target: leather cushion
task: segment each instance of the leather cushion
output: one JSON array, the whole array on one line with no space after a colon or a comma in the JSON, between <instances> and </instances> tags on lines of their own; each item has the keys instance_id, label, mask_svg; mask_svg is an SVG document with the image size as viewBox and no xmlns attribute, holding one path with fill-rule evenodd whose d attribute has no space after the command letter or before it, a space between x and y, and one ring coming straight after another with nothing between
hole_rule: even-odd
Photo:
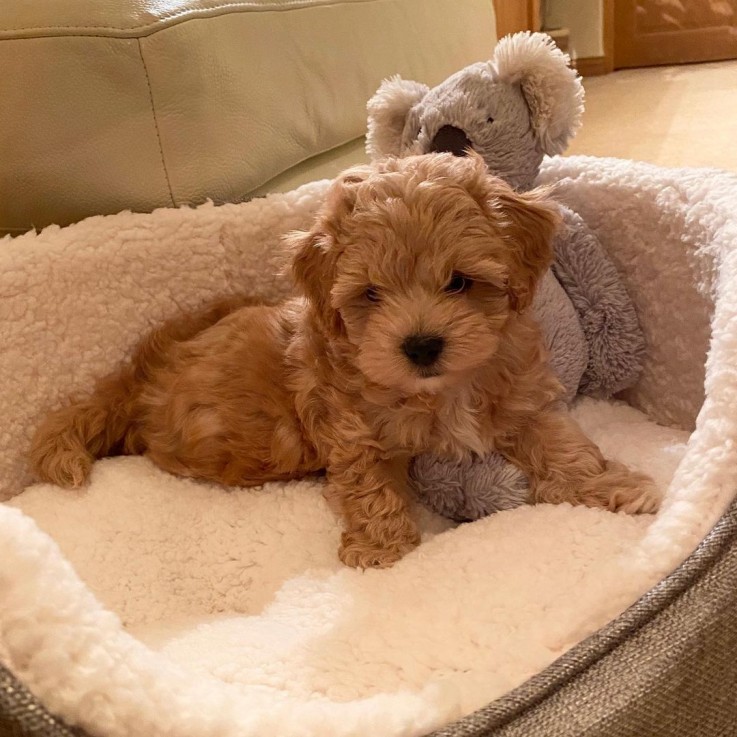
<instances>
[{"instance_id":1,"label":"leather cushion","mask_svg":"<svg viewBox=\"0 0 737 737\"><path fill-rule=\"evenodd\" d=\"M210 0L69 0L63 3L28 3L23 0L6 0L0 4L0 131L0 230L16 232L53 223L66 224L90 215L130 209L148 211L160 206L241 200L276 176L303 161L360 137L365 131L365 103L385 76L397 73L433 84L470 62L489 57L496 37L491 0L264 0L248 2L217 2Z\"/></svg>"}]
</instances>

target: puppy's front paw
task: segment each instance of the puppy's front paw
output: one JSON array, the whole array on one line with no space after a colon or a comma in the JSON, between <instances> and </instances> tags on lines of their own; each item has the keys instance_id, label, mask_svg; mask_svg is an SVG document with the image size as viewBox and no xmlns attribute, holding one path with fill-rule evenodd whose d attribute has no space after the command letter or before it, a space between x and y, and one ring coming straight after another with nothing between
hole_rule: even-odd
<instances>
[{"instance_id":1,"label":"puppy's front paw","mask_svg":"<svg viewBox=\"0 0 737 737\"><path fill-rule=\"evenodd\" d=\"M649 477L641 474L641 479L635 488L629 489L617 489L612 495L610 508L616 512L624 512L628 514L654 514L660 507L662 496L660 491Z\"/></svg>"},{"instance_id":2,"label":"puppy's front paw","mask_svg":"<svg viewBox=\"0 0 737 737\"><path fill-rule=\"evenodd\" d=\"M342 535L342 541L338 553L340 559L346 566L362 568L386 568L390 567L419 544L419 536L410 538L385 545L380 544L363 533L357 532L349 532Z\"/></svg>"},{"instance_id":3,"label":"puppy's front paw","mask_svg":"<svg viewBox=\"0 0 737 737\"><path fill-rule=\"evenodd\" d=\"M624 512L628 514L650 514L658 511L662 498L662 494L651 478L644 474L631 471L621 464L611 461L607 461L606 470L600 478L609 487L609 510L616 512Z\"/></svg>"}]
</instances>

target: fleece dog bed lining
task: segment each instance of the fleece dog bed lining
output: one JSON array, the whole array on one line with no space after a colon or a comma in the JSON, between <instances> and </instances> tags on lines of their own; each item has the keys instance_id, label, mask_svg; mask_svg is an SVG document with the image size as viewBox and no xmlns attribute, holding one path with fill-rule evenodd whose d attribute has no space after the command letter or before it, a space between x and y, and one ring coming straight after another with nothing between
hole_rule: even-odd
<instances>
[{"instance_id":1,"label":"fleece dog bed lining","mask_svg":"<svg viewBox=\"0 0 737 737\"><path fill-rule=\"evenodd\" d=\"M367 692L342 690L333 682L291 703L280 690L279 676L267 671L243 693L225 663L208 674L150 650L123 630L117 616L103 609L40 527L56 531L64 547L73 535L73 515L99 496L150 477L159 491L174 483L141 459L117 459L97 464L98 484L77 498L43 487L30 490L0 509L0 652L0 656L49 709L94 734L254 734L277 730L281 734L424 734L513 687L615 616L682 561L711 527L734 495L734 422L725 411L732 387L733 301L728 287L735 268L732 245L737 241L727 206L737 198L736 179L726 174L668 170L608 160L565 159L549 165L543 178L560 179L559 196L581 213L599 235L631 287L650 345L644 378L626 398L660 422L689 427L705 391L703 362L714 304L712 344L707 367L706 398L694 434L650 427L647 433L666 433L660 447L676 472L663 510L652 522L567 507L526 508L455 529L430 518L431 541L382 579L382 572L325 571L325 559L310 572L304 565L276 591L270 626L287 623L284 636L290 631L289 596L314 583L328 603L349 590L352 575L381 593L390 577L423 570L413 582L419 595L468 573L469 588L483 586L478 551L519 550L526 521L543 529L576 531L584 555L598 528L602 539L631 545L594 561L606 565L602 593L556 631L534 616L528 621L530 650L546 642L528 673L497 673L492 687L465 690L444 671L390 683ZM10 360L4 365L6 424L0 456L5 496L21 490L27 481L20 451L42 410L116 365L146 326L188 306L248 287L268 297L289 288L275 277L277 235L308 220L326 185L317 183L293 192L242 205L95 218L64 230L52 229L5 243L3 329L7 330ZM278 526L296 509L316 524L304 534L307 545L334 546L326 517L312 516L322 501L301 482L267 496L277 513L280 500L307 505L286 507L272 518ZM592 426L607 426L609 439L618 436L612 427L640 420L635 409L585 402L576 409ZM476 620L473 645L487 652L504 638L504 628L485 632ZM221 637L238 602L213 622L197 624ZM459 648L450 671L461 673L477 658ZM319 640L341 624L327 616L310 647L319 654ZM461 611L435 623L440 629L468 622ZM252 628L251 638L263 637L255 617L231 617ZM347 675L356 663L348 637L343 655ZM575 577L557 581L575 604ZM245 560L235 555L231 568L246 571ZM347 621L355 625L365 613L348 611ZM672 450L680 444L685 455L680 463ZM25 508L37 521L23 515L12 507ZM185 253L192 270L180 269ZM139 634L154 644L152 630ZM201 485L186 493L206 493ZM182 260L170 258L178 247ZM157 636L172 638L171 628Z\"/></svg>"},{"instance_id":2,"label":"fleece dog bed lining","mask_svg":"<svg viewBox=\"0 0 737 737\"><path fill-rule=\"evenodd\" d=\"M626 737L664 728L664 737L720 737L732 730L737 713L732 685L737 679L737 629L731 624L737 603L737 502L734 503L697 549L680 567L609 624L573 648L526 683L469 716L433 733L433 737L548 737L552 732L561 737ZM30 737L84 737L78 728L73 734L66 725L52 715L4 666L0 665L0 726Z\"/></svg>"}]
</instances>

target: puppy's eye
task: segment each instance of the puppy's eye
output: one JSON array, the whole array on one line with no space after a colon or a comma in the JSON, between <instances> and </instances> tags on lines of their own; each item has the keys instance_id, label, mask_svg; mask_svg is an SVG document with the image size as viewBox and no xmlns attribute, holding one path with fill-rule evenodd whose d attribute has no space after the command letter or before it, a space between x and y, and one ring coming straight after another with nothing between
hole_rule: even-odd
<instances>
[{"instance_id":1,"label":"puppy's eye","mask_svg":"<svg viewBox=\"0 0 737 737\"><path fill-rule=\"evenodd\" d=\"M445 292L452 294L460 294L466 292L471 288L473 281L468 277L462 274L456 272L452 275L451 279L445 288Z\"/></svg>"},{"instance_id":2,"label":"puppy's eye","mask_svg":"<svg viewBox=\"0 0 737 737\"><path fill-rule=\"evenodd\" d=\"M491 124L494 123L494 118L490 116L487 119L487 123Z\"/></svg>"},{"instance_id":3,"label":"puppy's eye","mask_svg":"<svg viewBox=\"0 0 737 737\"><path fill-rule=\"evenodd\" d=\"M369 301L375 303L380 302L380 295L377 287L372 285L367 287L364 293L365 298Z\"/></svg>"}]
</instances>

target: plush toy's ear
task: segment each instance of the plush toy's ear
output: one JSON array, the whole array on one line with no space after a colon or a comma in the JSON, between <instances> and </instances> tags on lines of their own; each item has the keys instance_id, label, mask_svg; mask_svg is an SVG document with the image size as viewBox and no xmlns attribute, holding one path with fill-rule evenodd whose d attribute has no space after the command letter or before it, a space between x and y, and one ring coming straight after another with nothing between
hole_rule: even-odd
<instances>
[{"instance_id":1,"label":"plush toy's ear","mask_svg":"<svg viewBox=\"0 0 737 737\"><path fill-rule=\"evenodd\" d=\"M500 40L495 49L492 59L497 78L501 81L520 85L531 112L531 121L542 151L549 155L562 153L580 126L584 105L584 91L580 76L569 66L570 58L557 48L549 36L542 33L521 32L506 37Z\"/></svg>"},{"instance_id":2,"label":"plush toy's ear","mask_svg":"<svg viewBox=\"0 0 737 737\"><path fill-rule=\"evenodd\" d=\"M414 81L404 80L397 75L383 81L376 93L367 102L368 122L366 149L368 156L373 160L389 155L400 155L402 136L409 111L430 91L428 86Z\"/></svg>"}]
</instances>

